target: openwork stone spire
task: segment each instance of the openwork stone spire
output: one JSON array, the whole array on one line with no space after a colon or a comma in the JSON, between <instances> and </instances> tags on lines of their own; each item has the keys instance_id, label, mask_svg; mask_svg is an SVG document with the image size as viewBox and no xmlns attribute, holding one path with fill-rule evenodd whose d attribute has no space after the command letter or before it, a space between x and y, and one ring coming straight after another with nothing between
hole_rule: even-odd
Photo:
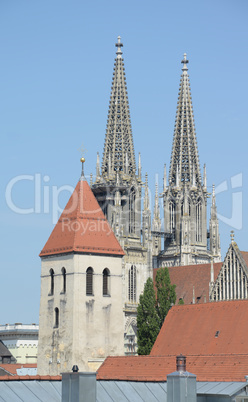
<instances>
[{"instance_id":1,"label":"openwork stone spire","mask_svg":"<svg viewBox=\"0 0 248 402\"><path fill-rule=\"evenodd\" d=\"M103 157L102 166L102 175L107 177L109 164L111 163L112 172L116 175L117 171L121 174L125 173L131 176L135 175L136 167L132 133L128 98L122 53L122 45L120 35L116 44L117 49L113 77L107 124Z\"/></svg>"},{"instance_id":2,"label":"openwork stone spire","mask_svg":"<svg viewBox=\"0 0 248 402\"><path fill-rule=\"evenodd\" d=\"M182 61L183 65L179 91L178 103L174 133L173 146L172 150L169 180L171 184L176 185L189 184L198 186L201 185L201 175L200 170L196 136L194 124L193 108L192 104L187 64L188 61L185 53Z\"/></svg>"}]
</instances>

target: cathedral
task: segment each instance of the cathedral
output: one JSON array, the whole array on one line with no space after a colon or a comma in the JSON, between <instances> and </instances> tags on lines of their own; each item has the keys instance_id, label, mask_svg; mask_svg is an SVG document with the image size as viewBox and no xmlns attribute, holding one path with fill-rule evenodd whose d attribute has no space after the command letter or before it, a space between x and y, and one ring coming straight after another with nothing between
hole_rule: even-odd
<instances>
[{"instance_id":1,"label":"cathedral","mask_svg":"<svg viewBox=\"0 0 248 402\"><path fill-rule=\"evenodd\" d=\"M154 268L183 266L197 264L216 263L221 260L220 241L214 187L213 188L210 220L207 224L207 199L210 195L207 190L206 166L202 174L199 161L186 54L183 59L169 174L164 166L163 191L160 195L156 184L154 209L152 217L149 195L148 176L142 177L140 153L136 162L131 123L121 38L118 37L104 146L102 158L97 153L96 173L95 180L88 184L84 176L84 158L82 158L82 175L64 211L40 254L42 263L41 282L40 325L38 363L38 373L56 375L71 368L73 364L78 364L80 370L96 370L107 355L135 354L136 350L136 314L139 297L148 278L153 276ZM164 227L162 227L159 206L159 197L163 198Z\"/></svg>"}]
</instances>

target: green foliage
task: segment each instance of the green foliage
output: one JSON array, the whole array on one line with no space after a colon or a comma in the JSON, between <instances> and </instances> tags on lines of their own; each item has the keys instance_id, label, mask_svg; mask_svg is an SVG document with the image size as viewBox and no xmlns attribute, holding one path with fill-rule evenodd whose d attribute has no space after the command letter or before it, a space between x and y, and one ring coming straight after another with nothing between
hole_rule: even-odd
<instances>
[{"instance_id":1,"label":"green foliage","mask_svg":"<svg viewBox=\"0 0 248 402\"><path fill-rule=\"evenodd\" d=\"M152 279L149 277L145 285L143 294L140 295L138 308L137 311L138 345L138 355L147 355L149 354L154 343L160 330L159 319L156 308L156 298Z\"/></svg>"},{"instance_id":2,"label":"green foliage","mask_svg":"<svg viewBox=\"0 0 248 402\"><path fill-rule=\"evenodd\" d=\"M179 299L178 305L184 305L184 301L181 297L181 299Z\"/></svg>"},{"instance_id":3,"label":"green foliage","mask_svg":"<svg viewBox=\"0 0 248 402\"><path fill-rule=\"evenodd\" d=\"M158 315L160 319L160 327L162 327L165 318L168 312L171 307L171 305L175 304L176 300L176 293L175 291L176 285L171 285L171 283L168 268L160 268L157 272L155 281L157 290L157 298L156 307Z\"/></svg>"},{"instance_id":4,"label":"green foliage","mask_svg":"<svg viewBox=\"0 0 248 402\"><path fill-rule=\"evenodd\" d=\"M172 304L175 304L176 298L175 285L171 285L168 268L161 268L157 271L156 280L157 299L153 283L151 278L148 279L145 285L143 294L140 295L138 308L137 309L137 329L138 355L148 355L150 352L162 326L165 318Z\"/></svg>"}]
</instances>

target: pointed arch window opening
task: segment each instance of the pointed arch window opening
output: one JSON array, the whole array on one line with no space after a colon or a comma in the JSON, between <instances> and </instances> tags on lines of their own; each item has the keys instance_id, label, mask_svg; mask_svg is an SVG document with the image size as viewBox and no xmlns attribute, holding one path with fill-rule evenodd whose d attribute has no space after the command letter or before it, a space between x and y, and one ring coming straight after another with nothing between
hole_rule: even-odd
<instances>
[{"instance_id":1,"label":"pointed arch window opening","mask_svg":"<svg viewBox=\"0 0 248 402\"><path fill-rule=\"evenodd\" d=\"M129 270L129 280L128 293L128 297L130 302L136 302L136 266L132 265L130 269Z\"/></svg>"},{"instance_id":2,"label":"pointed arch window opening","mask_svg":"<svg viewBox=\"0 0 248 402\"><path fill-rule=\"evenodd\" d=\"M136 221L135 223L136 216L135 212L136 204L136 196L135 191L132 187L129 197L129 232L130 234L134 234L136 229Z\"/></svg>"},{"instance_id":3,"label":"pointed arch window opening","mask_svg":"<svg viewBox=\"0 0 248 402\"><path fill-rule=\"evenodd\" d=\"M196 242L202 242L202 202L200 201L199 200L196 206Z\"/></svg>"},{"instance_id":4,"label":"pointed arch window opening","mask_svg":"<svg viewBox=\"0 0 248 402\"><path fill-rule=\"evenodd\" d=\"M86 295L88 296L92 296L93 294L93 270L90 266L88 269L87 267L86 274Z\"/></svg>"},{"instance_id":5,"label":"pointed arch window opening","mask_svg":"<svg viewBox=\"0 0 248 402\"><path fill-rule=\"evenodd\" d=\"M175 227L175 205L173 201L170 201L169 204L169 231L172 233L174 231Z\"/></svg>"}]
</instances>

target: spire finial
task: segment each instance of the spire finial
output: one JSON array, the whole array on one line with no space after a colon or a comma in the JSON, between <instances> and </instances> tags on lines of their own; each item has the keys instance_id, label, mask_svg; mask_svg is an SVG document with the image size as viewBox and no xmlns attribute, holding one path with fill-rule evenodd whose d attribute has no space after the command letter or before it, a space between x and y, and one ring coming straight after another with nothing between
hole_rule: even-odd
<instances>
[{"instance_id":1,"label":"spire finial","mask_svg":"<svg viewBox=\"0 0 248 402\"><path fill-rule=\"evenodd\" d=\"M234 232L235 231L231 230L230 235L231 239L231 243L235 242L234 241Z\"/></svg>"},{"instance_id":2,"label":"spire finial","mask_svg":"<svg viewBox=\"0 0 248 402\"><path fill-rule=\"evenodd\" d=\"M116 51L117 57L117 58L121 58L122 56L121 46L122 48L123 46L123 44L121 42L121 38L122 37L118 36L118 43L115 44L115 45L117 48L117 53Z\"/></svg>"},{"instance_id":3,"label":"spire finial","mask_svg":"<svg viewBox=\"0 0 248 402\"><path fill-rule=\"evenodd\" d=\"M187 71L188 70L187 65L189 62L187 59L187 55L188 54L184 53L184 58L181 62L183 65L182 71Z\"/></svg>"},{"instance_id":4,"label":"spire finial","mask_svg":"<svg viewBox=\"0 0 248 402\"><path fill-rule=\"evenodd\" d=\"M80 181L85 181L86 180L84 174L84 167L85 159L83 156L80 160L82 164L82 168Z\"/></svg>"}]
</instances>

